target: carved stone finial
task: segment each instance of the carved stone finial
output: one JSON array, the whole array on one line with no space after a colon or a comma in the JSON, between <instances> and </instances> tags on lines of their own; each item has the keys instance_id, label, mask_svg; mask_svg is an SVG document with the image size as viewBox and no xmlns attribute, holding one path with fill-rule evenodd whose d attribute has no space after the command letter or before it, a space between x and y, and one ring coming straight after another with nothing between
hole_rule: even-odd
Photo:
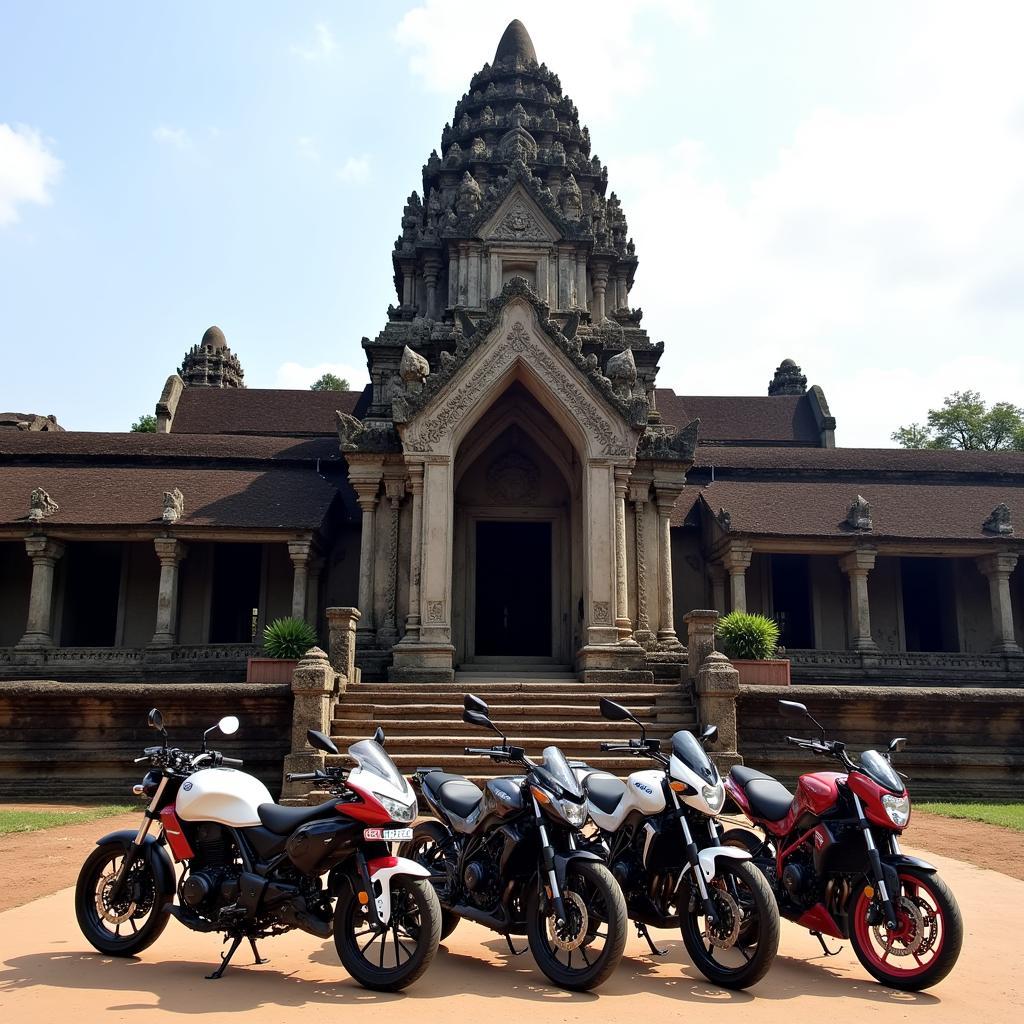
<instances>
[{"instance_id":1,"label":"carved stone finial","mask_svg":"<svg viewBox=\"0 0 1024 1024\"><path fill-rule=\"evenodd\" d=\"M483 194L479 185L469 171L465 171L458 189L456 204L456 211L459 217L471 218L475 216L480 209L483 199Z\"/></svg>"},{"instance_id":2,"label":"carved stone finial","mask_svg":"<svg viewBox=\"0 0 1024 1024\"><path fill-rule=\"evenodd\" d=\"M768 389L768 396L797 395L803 395L807 389L807 378L802 372L800 367L791 359L787 358L783 360L777 368Z\"/></svg>"},{"instance_id":3,"label":"carved stone finial","mask_svg":"<svg viewBox=\"0 0 1024 1024\"><path fill-rule=\"evenodd\" d=\"M356 451L359 447L359 443L365 429L364 424L354 416L336 410L336 425L340 447L342 451Z\"/></svg>"},{"instance_id":4,"label":"carved stone finial","mask_svg":"<svg viewBox=\"0 0 1024 1024\"><path fill-rule=\"evenodd\" d=\"M38 522L58 511L60 507L43 488L36 488L31 492L30 501L30 508L27 519L32 522Z\"/></svg>"},{"instance_id":5,"label":"carved stone finial","mask_svg":"<svg viewBox=\"0 0 1024 1024\"><path fill-rule=\"evenodd\" d=\"M403 350L399 366L399 374L404 385L404 389L407 394L418 394L422 387L424 381L431 371L427 360L406 345Z\"/></svg>"},{"instance_id":6,"label":"carved stone finial","mask_svg":"<svg viewBox=\"0 0 1024 1024\"><path fill-rule=\"evenodd\" d=\"M616 394L621 398L626 399L630 397L637 378L637 369L631 348L625 348L607 361L606 375L611 382Z\"/></svg>"},{"instance_id":7,"label":"carved stone finial","mask_svg":"<svg viewBox=\"0 0 1024 1024\"><path fill-rule=\"evenodd\" d=\"M1005 503L1001 503L994 508L992 512L982 525L983 531L1000 536L1013 536L1013 529L1009 507Z\"/></svg>"},{"instance_id":8,"label":"carved stone finial","mask_svg":"<svg viewBox=\"0 0 1024 1024\"><path fill-rule=\"evenodd\" d=\"M858 495L850 507L846 519L846 524L854 530L869 531L873 529L870 504L862 496Z\"/></svg>"},{"instance_id":9,"label":"carved stone finial","mask_svg":"<svg viewBox=\"0 0 1024 1024\"><path fill-rule=\"evenodd\" d=\"M573 175L570 173L563 183L558 194L558 203L564 217L570 221L579 221L583 213L582 193Z\"/></svg>"},{"instance_id":10,"label":"carved stone finial","mask_svg":"<svg viewBox=\"0 0 1024 1024\"><path fill-rule=\"evenodd\" d=\"M166 524L172 524L178 521L182 516L184 512L184 497L182 493L177 487L172 490L163 494L163 506L162 521Z\"/></svg>"},{"instance_id":11,"label":"carved stone finial","mask_svg":"<svg viewBox=\"0 0 1024 1024\"><path fill-rule=\"evenodd\" d=\"M721 528L723 530L727 532L731 530L731 514L723 507L720 508L716 516L716 520Z\"/></svg>"}]
</instances>

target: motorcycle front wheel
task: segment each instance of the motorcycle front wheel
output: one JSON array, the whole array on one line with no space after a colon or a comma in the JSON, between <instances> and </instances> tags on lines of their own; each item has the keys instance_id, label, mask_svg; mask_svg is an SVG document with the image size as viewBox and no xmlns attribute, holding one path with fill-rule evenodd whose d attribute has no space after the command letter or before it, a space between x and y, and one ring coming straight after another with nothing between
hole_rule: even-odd
<instances>
[{"instance_id":1,"label":"motorcycle front wheel","mask_svg":"<svg viewBox=\"0 0 1024 1024\"><path fill-rule=\"evenodd\" d=\"M357 898L358 883L343 886L336 905L333 928L336 947L343 966L356 981L366 988L381 991L398 991L413 983L425 972L436 954L440 939L441 911L436 894L429 882L423 879L399 876L391 879L391 919L384 927L376 925Z\"/></svg>"},{"instance_id":2,"label":"motorcycle front wheel","mask_svg":"<svg viewBox=\"0 0 1024 1024\"><path fill-rule=\"evenodd\" d=\"M714 923L706 916L704 907L695 887L691 901L691 909L680 907L680 925L683 941L694 964L709 981L728 989L744 989L761 980L770 968L779 947L781 925L776 900L763 874L751 862L731 860L721 865L707 888L718 919Z\"/></svg>"},{"instance_id":3,"label":"motorcycle front wheel","mask_svg":"<svg viewBox=\"0 0 1024 1024\"><path fill-rule=\"evenodd\" d=\"M619 885L606 865L593 861L575 861L570 864L562 897L568 919L560 927L555 920L550 900L542 898L537 886L532 884L526 910L528 939L531 952L540 970L559 987L579 991L590 990L602 984L618 966L624 950L628 923L626 905Z\"/></svg>"},{"instance_id":4,"label":"motorcycle front wheel","mask_svg":"<svg viewBox=\"0 0 1024 1024\"><path fill-rule=\"evenodd\" d=\"M162 892L148 860L141 852L131 867L125 884L116 899L112 895L115 880L124 860L126 849L121 843L98 846L85 861L78 876L75 895L76 916L82 933L94 948L106 955L124 957L134 956L148 947L159 937L170 919L164 908L173 898L173 893Z\"/></svg>"}]
</instances>

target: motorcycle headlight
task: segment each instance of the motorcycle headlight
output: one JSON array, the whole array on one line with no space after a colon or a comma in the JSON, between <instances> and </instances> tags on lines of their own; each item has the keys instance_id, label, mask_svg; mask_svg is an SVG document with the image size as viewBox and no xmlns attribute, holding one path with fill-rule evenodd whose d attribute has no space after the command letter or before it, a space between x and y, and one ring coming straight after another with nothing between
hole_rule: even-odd
<instances>
[{"instance_id":1,"label":"motorcycle headlight","mask_svg":"<svg viewBox=\"0 0 1024 1024\"><path fill-rule=\"evenodd\" d=\"M882 803L887 815L894 825L901 828L906 826L910 817L911 803L908 794L900 796L886 794L882 795Z\"/></svg>"},{"instance_id":2,"label":"motorcycle headlight","mask_svg":"<svg viewBox=\"0 0 1024 1024\"><path fill-rule=\"evenodd\" d=\"M416 811L416 805L415 801L408 803L384 796L377 796L381 803L395 822L407 823L413 821Z\"/></svg>"},{"instance_id":3,"label":"motorcycle headlight","mask_svg":"<svg viewBox=\"0 0 1024 1024\"><path fill-rule=\"evenodd\" d=\"M585 822L587 817L587 808L585 803L577 804L567 800L561 800L560 807L563 815L568 823L572 826L578 828L582 826Z\"/></svg>"},{"instance_id":4,"label":"motorcycle headlight","mask_svg":"<svg viewBox=\"0 0 1024 1024\"><path fill-rule=\"evenodd\" d=\"M723 783L720 781L714 786L704 786L702 789L702 796L711 810L716 815L721 812L725 802L725 791Z\"/></svg>"}]
</instances>

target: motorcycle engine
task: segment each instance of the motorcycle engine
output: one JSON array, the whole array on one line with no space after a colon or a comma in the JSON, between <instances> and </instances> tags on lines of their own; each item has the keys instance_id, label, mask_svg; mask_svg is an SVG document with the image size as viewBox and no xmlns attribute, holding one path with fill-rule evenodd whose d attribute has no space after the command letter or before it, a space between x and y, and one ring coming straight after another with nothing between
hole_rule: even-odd
<instances>
[{"instance_id":1,"label":"motorcycle engine","mask_svg":"<svg viewBox=\"0 0 1024 1024\"><path fill-rule=\"evenodd\" d=\"M235 848L229 834L220 824L204 822L197 825L193 844L196 855L190 863L189 870L179 885L179 893L182 903L206 916L216 918L220 908L236 902L239 890L238 877L241 869L235 862Z\"/></svg>"},{"instance_id":2,"label":"motorcycle engine","mask_svg":"<svg viewBox=\"0 0 1024 1024\"><path fill-rule=\"evenodd\" d=\"M781 876L781 884L783 889L794 904L804 907L812 905L819 900L818 888L820 880L814 870L811 851L802 848L796 851L786 863Z\"/></svg>"},{"instance_id":3,"label":"motorcycle engine","mask_svg":"<svg viewBox=\"0 0 1024 1024\"><path fill-rule=\"evenodd\" d=\"M502 840L499 835L493 835L485 842L475 858L468 863L463 872L462 882L468 901L482 909L492 908L499 900L499 869L498 858Z\"/></svg>"}]
</instances>

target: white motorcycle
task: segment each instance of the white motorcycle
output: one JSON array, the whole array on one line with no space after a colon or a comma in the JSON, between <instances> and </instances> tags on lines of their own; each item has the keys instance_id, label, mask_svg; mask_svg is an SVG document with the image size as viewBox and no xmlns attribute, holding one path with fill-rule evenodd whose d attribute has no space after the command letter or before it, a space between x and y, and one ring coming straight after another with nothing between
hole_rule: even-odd
<instances>
[{"instance_id":1,"label":"white motorcycle","mask_svg":"<svg viewBox=\"0 0 1024 1024\"><path fill-rule=\"evenodd\" d=\"M243 940L248 940L257 963L262 963L255 940L298 928L324 939L332 934L341 960L350 975L367 988L392 991L408 986L424 972L436 953L440 935L441 910L425 869L414 861L392 856L389 843L411 838L417 797L383 749L384 732L350 746L348 753L356 768L334 768L290 777L315 781L334 795L316 807L278 806L260 780L233 768L243 763L207 748L207 735L217 729L228 735L238 730L238 718L228 716L206 732L198 754L169 747L161 713L153 709L148 724L162 734L163 744L147 748L137 761L152 766L134 792L150 799L138 831L124 830L102 837L80 871L75 896L77 919L84 936L100 953L132 957L155 942L172 916L194 932L222 932L231 945L210 978L220 978ZM312 729L306 736L312 748L338 755L334 742Z\"/></svg>"},{"instance_id":2,"label":"white motorcycle","mask_svg":"<svg viewBox=\"0 0 1024 1024\"><path fill-rule=\"evenodd\" d=\"M589 814L598 829L589 848L601 851L624 892L628 914L655 955L664 955L651 938L647 927L680 928L684 944L696 967L713 983L738 990L754 984L766 974L778 950L781 920L770 887L745 850L721 845L717 817L725 803L724 785L704 746L717 738L717 728L708 726L699 741L688 731L679 731L671 738L671 755L662 752L660 740L647 738L643 724L625 708L603 697L599 705L605 719L633 722L641 728L641 739L601 744L602 751L627 753L652 760L659 767L632 773L625 782L578 761L572 764L587 793Z\"/></svg>"}]
</instances>

